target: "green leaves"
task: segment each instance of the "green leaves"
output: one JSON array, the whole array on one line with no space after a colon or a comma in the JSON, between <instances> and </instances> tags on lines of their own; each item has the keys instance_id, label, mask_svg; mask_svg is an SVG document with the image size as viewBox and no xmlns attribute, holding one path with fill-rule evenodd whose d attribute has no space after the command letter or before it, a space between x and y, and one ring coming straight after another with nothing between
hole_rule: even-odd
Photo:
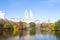
<instances>
[{"instance_id":1,"label":"green leaves","mask_svg":"<svg viewBox=\"0 0 60 40\"><path fill-rule=\"evenodd\" d=\"M36 24L33 22L28 23L30 24L30 29L31 27L30 33L31 35L35 35L36 31L35 33L35 28Z\"/></svg>"},{"instance_id":2,"label":"green leaves","mask_svg":"<svg viewBox=\"0 0 60 40\"><path fill-rule=\"evenodd\" d=\"M55 24L55 30L60 30L60 20L58 20Z\"/></svg>"}]
</instances>

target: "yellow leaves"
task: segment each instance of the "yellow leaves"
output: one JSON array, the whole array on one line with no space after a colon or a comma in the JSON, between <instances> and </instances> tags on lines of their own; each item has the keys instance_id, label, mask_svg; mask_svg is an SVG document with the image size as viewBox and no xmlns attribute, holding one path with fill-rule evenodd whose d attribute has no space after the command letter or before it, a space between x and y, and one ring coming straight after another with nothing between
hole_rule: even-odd
<instances>
[{"instance_id":1,"label":"yellow leaves","mask_svg":"<svg viewBox=\"0 0 60 40\"><path fill-rule=\"evenodd\" d=\"M54 22L51 26L51 30L55 30L55 25Z\"/></svg>"},{"instance_id":2,"label":"yellow leaves","mask_svg":"<svg viewBox=\"0 0 60 40\"><path fill-rule=\"evenodd\" d=\"M18 28L15 24L13 27L13 30L14 28L13 34L16 34L18 30Z\"/></svg>"},{"instance_id":3,"label":"yellow leaves","mask_svg":"<svg viewBox=\"0 0 60 40\"><path fill-rule=\"evenodd\" d=\"M17 25L13 25L14 29L16 26Z\"/></svg>"},{"instance_id":4,"label":"yellow leaves","mask_svg":"<svg viewBox=\"0 0 60 40\"><path fill-rule=\"evenodd\" d=\"M47 30L45 31L48 31L48 27L44 28Z\"/></svg>"},{"instance_id":5,"label":"yellow leaves","mask_svg":"<svg viewBox=\"0 0 60 40\"><path fill-rule=\"evenodd\" d=\"M4 28L6 28L6 24L4 24Z\"/></svg>"}]
</instances>

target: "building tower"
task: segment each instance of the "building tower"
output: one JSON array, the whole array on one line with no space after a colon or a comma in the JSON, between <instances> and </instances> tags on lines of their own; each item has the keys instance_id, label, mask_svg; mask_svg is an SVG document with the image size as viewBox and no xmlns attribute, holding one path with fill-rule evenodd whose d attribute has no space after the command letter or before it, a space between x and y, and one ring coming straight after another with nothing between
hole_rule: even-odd
<instances>
[{"instance_id":1,"label":"building tower","mask_svg":"<svg viewBox=\"0 0 60 40\"><path fill-rule=\"evenodd\" d=\"M26 8L25 13L25 19L28 19L28 12Z\"/></svg>"},{"instance_id":2,"label":"building tower","mask_svg":"<svg viewBox=\"0 0 60 40\"><path fill-rule=\"evenodd\" d=\"M33 18L32 11L30 8L30 21L33 22Z\"/></svg>"},{"instance_id":3,"label":"building tower","mask_svg":"<svg viewBox=\"0 0 60 40\"><path fill-rule=\"evenodd\" d=\"M31 17L33 17L32 14L32 10L30 8L30 13L28 17L28 12L26 8L24 18L24 22L31 23L29 22L33 22L33 18Z\"/></svg>"},{"instance_id":4,"label":"building tower","mask_svg":"<svg viewBox=\"0 0 60 40\"><path fill-rule=\"evenodd\" d=\"M24 16L24 22L27 22L28 18L28 12L26 8Z\"/></svg>"}]
</instances>

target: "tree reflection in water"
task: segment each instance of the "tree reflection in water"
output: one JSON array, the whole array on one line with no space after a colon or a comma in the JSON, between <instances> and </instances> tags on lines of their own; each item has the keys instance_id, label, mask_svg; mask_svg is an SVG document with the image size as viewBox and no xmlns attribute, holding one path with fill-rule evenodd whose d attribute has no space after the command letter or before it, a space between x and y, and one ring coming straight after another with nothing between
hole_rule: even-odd
<instances>
[{"instance_id":1,"label":"tree reflection in water","mask_svg":"<svg viewBox=\"0 0 60 40\"><path fill-rule=\"evenodd\" d=\"M60 31L50 31L52 32L44 31L39 31L41 32L37 31L36 30L36 34L35 31L33 35L31 32L32 35L30 35L31 30L30 31L20 30L18 32L14 31L4 31L0 33L0 40L60 40Z\"/></svg>"},{"instance_id":2,"label":"tree reflection in water","mask_svg":"<svg viewBox=\"0 0 60 40\"><path fill-rule=\"evenodd\" d=\"M4 40L14 35L13 34L11 31L3 31L1 35L0 36L1 36L0 39L1 40L3 40L4 38Z\"/></svg>"},{"instance_id":3,"label":"tree reflection in water","mask_svg":"<svg viewBox=\"0 0 60 40\"><path fill-rule=\"evenodd\" d=\"M60 31L55 31L55 33L57 40L60 40Z\"/></svg>"},{"instance_id":4,"label":"tree reflection in water","mask_svg":"<svg viewBox=\"0 0 60 40\"><path fill-rule=\"evenodd\" d=\"M25 33L24 34L24 30L19 30L18 36L19 34L19 40L24 40L24 37L23 37Z\"/></svg>"}]
</instances>

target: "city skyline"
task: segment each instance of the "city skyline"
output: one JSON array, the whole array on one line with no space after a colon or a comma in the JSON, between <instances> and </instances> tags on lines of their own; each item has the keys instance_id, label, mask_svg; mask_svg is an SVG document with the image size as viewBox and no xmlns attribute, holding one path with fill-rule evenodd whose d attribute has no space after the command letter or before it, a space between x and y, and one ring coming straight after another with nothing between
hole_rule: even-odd
<instances>
[{"instance_id":1,"label":"city skyline","mask_svg":"<svg viewBox=\"0 0 60 40\"><path fill-rule=\"evenodd\" d=\"M49 19L53 22L54 22L60 19L60 7L59 3L60 5L60 0L0 0L0 11L3 11L6 15L7 20L8 19L13 18L24 18L24 14L26 7L29 13L30 8L32 11L34 20L35 19L37 19L41 21L47 21Z\"/></svg>"}]
</instances>

